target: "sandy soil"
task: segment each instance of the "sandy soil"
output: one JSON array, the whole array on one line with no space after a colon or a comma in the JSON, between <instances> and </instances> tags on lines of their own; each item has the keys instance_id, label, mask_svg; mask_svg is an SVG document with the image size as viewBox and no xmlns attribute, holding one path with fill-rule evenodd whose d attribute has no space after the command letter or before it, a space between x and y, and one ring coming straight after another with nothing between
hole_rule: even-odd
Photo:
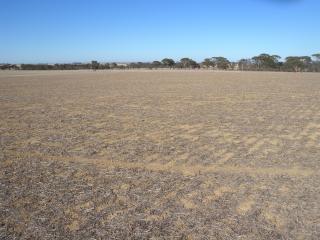
<instances>
[{"instance_id":1,"label":"sandy soil","mask_svg":"<svg viewBox=\"0 0 320 240\"><path fill-rule=\"evenodd\" d=\"M320 239L320 75L309 73L218 72L200 71L31 71L1 71L0 76L0 239Z\"/></svg>"}]
</instances>

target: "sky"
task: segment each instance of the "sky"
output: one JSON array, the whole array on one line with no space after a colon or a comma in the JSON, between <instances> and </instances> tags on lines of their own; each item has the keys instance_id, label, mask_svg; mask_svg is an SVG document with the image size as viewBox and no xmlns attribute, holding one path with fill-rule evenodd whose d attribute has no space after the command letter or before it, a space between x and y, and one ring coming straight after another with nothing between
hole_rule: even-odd
<instances>
[{"instance_id":1,"label":"sky","mask_svg":"<svg viewBox=\"0 0 320 240\"><path fill-rule=\"evenodd\" d=\"M94 60L102 62L120 62L161 60L167 56L176 60L185 57L189 57L200 62L206 57L224 56L234 61L243 58L248 58L263 53L276 54L281 56L310 55L320 52L320 0L173 0L27 0L0 0L0 63L57 63L84 62Z\"/></svg>"}]
</instances>

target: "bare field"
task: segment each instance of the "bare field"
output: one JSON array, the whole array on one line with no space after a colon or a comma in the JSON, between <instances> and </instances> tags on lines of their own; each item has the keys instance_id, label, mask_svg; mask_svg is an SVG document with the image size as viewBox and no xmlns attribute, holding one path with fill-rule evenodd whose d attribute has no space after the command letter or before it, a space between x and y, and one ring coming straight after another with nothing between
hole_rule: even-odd
<instances>
[{"instance_id":1,"label":"bare field","mask_svg":"<svg viewBox=\"0 0 320 240\"><path fill-rule=\"evenodd\" d=\"M306 73L221 72L199 71L99 71L36 72L10 71L0 73L0 239L320 239L320 74Z\"/></svg>"}]
</instances>

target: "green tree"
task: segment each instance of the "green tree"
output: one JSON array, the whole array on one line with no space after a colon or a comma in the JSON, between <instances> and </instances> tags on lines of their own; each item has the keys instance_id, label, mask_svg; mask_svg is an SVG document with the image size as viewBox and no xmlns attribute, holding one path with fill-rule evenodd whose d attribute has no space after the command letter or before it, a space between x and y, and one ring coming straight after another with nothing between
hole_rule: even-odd
<instances>
[{"instance_id":1,"label":"green tree","mask_svg":"<svg viewBox=\"0 0 320 240\"><path fill-rule=\"evenodd\" d=\"M289 70L290 71L294 71L296 72L303 71L309 67L312 61L311 57L307 56L291 56L286 58L286 62L284 64L285 69Z\"/></svg>"},{"instance_id":2,"label":"green tree","mask_svg":"<svg viewBox=\"0 0 320 240\"><path fill-rule=\"evenodd\" d=\"M253 61L256 65L259 71L260 70L268 70L277 68L279 60L281 57L277 55L271 55L263 53L258 56L254 56L252 59Z\"/></svg>"},{"instance_id":3,"label":"green tree","mask_svg":"<svg viewBox=\"0 0 320 240\"><path fill-rule=\"evenodd\" d=\"M110 69L110 64L109 63L105 63L104 68L105 69Z\"/></svg>"},{"instance_id":4,"label":"green tree","mask_svg":"<svg viewBox=\"0 0 320 240\"><path fill-rule=\"evenodd\" d=\"M190 59L188 58L182 58L180 61L183 68L185 68L189 67L190 63Z\"/></svg>"},{"instance_id":5,"label":"green tree","mask_svg":"<svg viewBox=\"0 0 320 240\"><path fill-rule=\"evenodd\" d=\"M157 68L161 67L162 63L159 61L153 61L151 65L152 65L153 68Z\"/></svg>"},{"instance_id":6,"label":"green tree","mask_svg":"<svg viewBox=\"0 0 320 240\"><path fill-rule=\"evenodd\" d=\"M111 69L114 69L118 67L117 63L111 63L110 66Z\"/></svg>"},{"instance_id":7,"label":"green tree","mask_svg":"<svg viewBox=\"0 0 320 240\"><path fill-rule=\"evenodd\" d=\"M212 60L215 66L217 66L218 69L222 69L225 70L229 68L231 63L230 62L227 58L221 57L213 57Z\"/></svg>"},{"instance_id":8,"label":"green tree","mask_svg":"<svg viewBox=\"0 0 320 240\"><path fill-rule=\"evenodd\" d=\"M213 59L207 58L205 59L203 59L205 60L201 63L203 67L204 66L206 68L214 67L215 65L215 63L211 60Z\"/></svg>"},{"instance_id":9,"label":"green tree","mask_svg":"<svg viewBox=\"0 0 320 240\"><path fill-rule=\"evenodd\" d=\"M238 63L239 67L239 70L243 70L242 71L246 70L250 70L252 66L252 62L251 59L241 59L241 61L240 59Z\"/></svg>"},{"instance_id":10,"label":"green tree","mask_svg":"<svg viewBox=\"0 0 320 240\"><path fill-rule=\"evenodd\" d=\"M182 69L183 68L195 68L199 67L199 66L196 61L193 60L189 58L182 58L180 61Z\"/></svg>"},{"instance_id":11,"label":"green tree","mask_svg":"<svg viewBox=\"0 0 320 240\"><path fill-rule=\"evenodd\" d=\"M162 63L164 66L172 68L175 64L175 61L172 59L166 58L162 60Z\"/></svg>"},{"instance_id":12,"label":"green tree","mask_svg":"<svg viewBox=\"0 0 320 240\"><path fill-rule=\"evenodd\" d=\"M92 61L91 64L91 66L93 70L97 70L98 69L100 64L96 61Z\"/></svg>"}]
</instances>

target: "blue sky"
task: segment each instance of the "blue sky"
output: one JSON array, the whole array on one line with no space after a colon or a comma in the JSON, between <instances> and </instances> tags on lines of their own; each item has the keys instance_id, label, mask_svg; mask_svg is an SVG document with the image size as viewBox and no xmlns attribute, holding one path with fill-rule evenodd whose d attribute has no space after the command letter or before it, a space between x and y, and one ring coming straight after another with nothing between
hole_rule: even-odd
<instances>
[{"instance_id":1,"label":"blue sky","mask_svg":"<svg viewBox=\"0 0 320 240\"><path fill-rule=\"evenodd\" d=\"M314 0L183 0L90 0L0 0L0 62L20 63L24 62L35 63L74 62L95 60L102 61L145 61L160 60L165 57L170 57L177 60L183 57L190 57L200 62L204 57L225 56L232 60L249 57L265 52L272 54L277 54L283 57L290 55L310 55L320 51L320 0Z\"/></svg>"}]
</instances>

